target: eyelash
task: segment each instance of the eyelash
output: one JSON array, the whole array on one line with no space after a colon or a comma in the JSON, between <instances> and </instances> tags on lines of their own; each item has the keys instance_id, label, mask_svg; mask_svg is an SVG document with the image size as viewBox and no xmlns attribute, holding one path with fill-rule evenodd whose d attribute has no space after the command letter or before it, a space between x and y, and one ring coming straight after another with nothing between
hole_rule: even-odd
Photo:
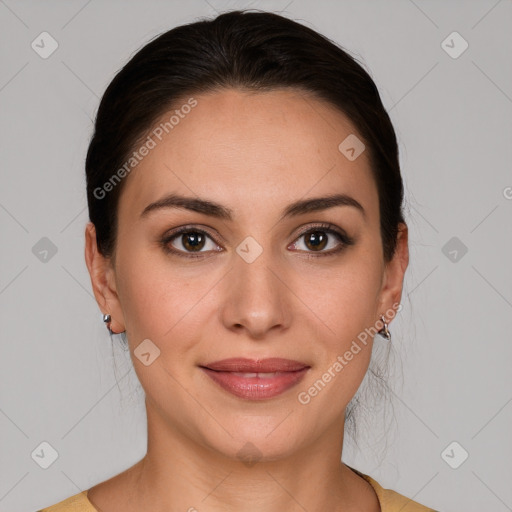
<instances>
[{"instance_id":1,"label":"eyelash","mask_svg":"<svg viewBox=\"0 0 512 512\"><path fill-rule=\"evenodd\" d=\"M330 223L320 223L316 225L310 226L299 234L293 243L294 243L302 237L311 233L318 231L324 232L336 236L341 243L341 247L333 250L316 252L312 251L306 251L308 258L314 258L326 256L331 256L337 254L345 249L345 248L354 244L354 240L343 232ZM202 229L197 228L192 225L179 228L164 236L161 240L161 244L164 250L164 252L191 259L198 259L205 258L204 253L187 253L170 247L169 243L179 236L185 233L197 233L208 236L218 245L220 245L209 232Z\"/></svg>"}]
</instances>

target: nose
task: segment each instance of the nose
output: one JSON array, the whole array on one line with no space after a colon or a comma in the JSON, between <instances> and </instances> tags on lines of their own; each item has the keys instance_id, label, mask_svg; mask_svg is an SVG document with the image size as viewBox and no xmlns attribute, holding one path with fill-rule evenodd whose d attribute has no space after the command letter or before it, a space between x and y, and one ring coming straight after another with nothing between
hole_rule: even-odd
<instances>
[{"instance_id":1,"label":"nose","mask_svg":"<svg viewBox=\"0 0 512 512\"><path fill-rule=\"evenodd\" d=\"M260 340L266 337L272 331L286 330L290 326L291 312L291 291L287 285L286 272L272 257L270 250L264 250L255 261L248 262L236 253L233 256L233 266L224 285L223 296L223 302L220 309L221 319L225 327L232 331L245 332L250 338Z\"/></svg>"}]
</instances>

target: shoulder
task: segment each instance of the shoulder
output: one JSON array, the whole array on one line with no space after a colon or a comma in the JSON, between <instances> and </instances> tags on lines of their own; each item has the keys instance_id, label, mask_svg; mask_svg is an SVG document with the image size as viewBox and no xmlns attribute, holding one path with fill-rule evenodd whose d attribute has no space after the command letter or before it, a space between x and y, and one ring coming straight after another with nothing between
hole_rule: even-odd
<instances>
[{"instance_id":1,"label":"shoulder","mask_svg":"<svg viewBox=\"0 0 512 512\"><path fill-rule=\"evenodd\" d=\"M435 510L420 504L390 489L385 489L377 482L373 478L358 471L353 468L350 468L367 481L368 481L375 491L377 495L381 508L381 512L436 512Z\"/></svg>"},{"instance_id":2,"label":"shoulder","mask_svg":"<svg viewBox=\"0 0 512 512\"><path fill-rule=\"evenodd\" d=\"M80 493L70 497L52 506L40 510L37 512L97 512L87 497L87 490Z\"/></svg>"}]
</instances>

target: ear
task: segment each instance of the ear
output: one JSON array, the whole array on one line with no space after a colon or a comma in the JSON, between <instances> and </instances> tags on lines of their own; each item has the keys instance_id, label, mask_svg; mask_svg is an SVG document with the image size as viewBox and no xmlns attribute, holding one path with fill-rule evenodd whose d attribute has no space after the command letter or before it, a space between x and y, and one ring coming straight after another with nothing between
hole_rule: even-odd
<instances>
[{"instance_id":1,"label":"ear","mask_svg":"<svg viewBox=\"0 0 512 512\"><path fill-rule=\"evenodd\" d=\"M404 277L409 261L408 234L408 228L406 224L400 222L397 238L397 244L395 252L391 261L386 264L379 302L378 316L382 314L386 317L386 321L390 323L396 314L396 310L401 299ZM395 312L392 317L384 314L391 309Z\"/></svg>"},{"instance_id":2,"label":"ear","mask_svg":"<svg viewBox=\"0 0 512 512\"><path fill-rule=\"evenodd\" d=\"M111 330L115 333L123 332L125 330L123 313L117 292L115 277L115 270L113 266L111 258L104 257L98 250L95 227L93 223L88 222L85 231L85 259L89 272L92 286L95 297L100 309L104 314L111 314Z\"/></svg>"}]
</instances>

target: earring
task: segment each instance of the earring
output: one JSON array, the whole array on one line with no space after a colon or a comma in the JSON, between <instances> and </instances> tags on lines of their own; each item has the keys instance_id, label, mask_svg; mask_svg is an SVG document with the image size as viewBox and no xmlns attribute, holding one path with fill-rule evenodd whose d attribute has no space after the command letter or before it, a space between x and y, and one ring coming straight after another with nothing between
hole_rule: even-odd
<instances>
[{"instance_id":1,"label":"earring","mask_svg":"<svg viewBox=\"0 0 512 512\"><path fill-rule=\"evenodd\" d=\"M105 323L110 335L114 334L110 327L111 323L111 315L109 314L103 314L103 322Z\"/></svg>"},{"instance_id":2,"label":"earring","mask_svg":"<svg viewBox=\"0 0 512 512\"><path fill-rule=\"evenodd\" d=\"M391 334L389 330L388 329L388 324L385 320L385 316L381 316L380 319L384 325L384 326L379 332L378 330L378 334L384 338L388 341L391 341Z\"/></svg>"},{"instance_id":3,"label":"earring","mask_svg":"<svg viewBox=\"0 0 512 512\"><path fill-rule=\"evenodd\" d=\"M126 336L126 331L122 331L121 333L116 333L112 331L110 327L111 323L111 315L109 314L103 314L103 321L106 325L110 335L114 335L119 334L121 335L122 344L121 345L124 350L128 350L128 342Z\"/></svg>"}]
</instances>

